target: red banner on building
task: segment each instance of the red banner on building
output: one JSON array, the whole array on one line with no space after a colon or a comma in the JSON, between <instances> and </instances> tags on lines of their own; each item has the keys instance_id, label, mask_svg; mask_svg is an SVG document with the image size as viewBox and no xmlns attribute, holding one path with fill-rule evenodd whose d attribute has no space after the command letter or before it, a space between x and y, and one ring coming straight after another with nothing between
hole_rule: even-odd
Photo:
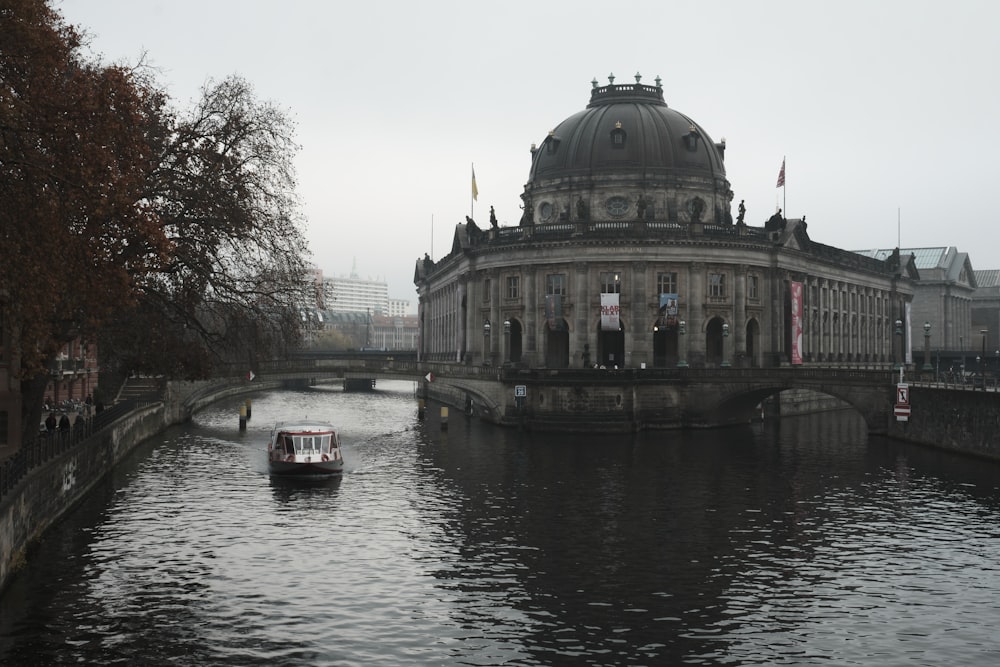
<instances>
[{"instance_id":1,"label":"red banner on building","mask_svg":"<svg viewBox=\"0 0 1000 667\"><path fill-rule=\"evenodd\" d=\"M800 282L791 282L791 352L791 364L802 364L803 313L803 284Z\"/></svg>"}]
</instances>

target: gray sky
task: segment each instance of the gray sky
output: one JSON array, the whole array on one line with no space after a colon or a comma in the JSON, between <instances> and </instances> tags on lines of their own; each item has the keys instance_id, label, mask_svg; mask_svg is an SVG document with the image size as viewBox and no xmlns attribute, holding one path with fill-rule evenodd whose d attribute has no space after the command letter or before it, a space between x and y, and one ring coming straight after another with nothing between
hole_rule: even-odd
<instances>
[{"instance_id":1,"label":"gray sky","mask_svg":"<svg viewBox=\"0 0 1000 667\"><path fill-rule=\"evenodd\" d=\"M726 170L737 202L746 200L748 223L760 225L783 201L775 179L785 156L787 216L806 216L815 241L848 249L896 246L898 231L903 247L956 246L979 269L1000 268L1000 235L995 230L997 158L1000 153L1000 91L998 87L1000 4L994 0L829 2L721 0L706 2L556 0L347 2L232 0L61 0L55 7L92 37L92 50L107 62L136 62L144 51L176 103L190 107L204 82L237 73L252 82L258 96L286 109L297 124L299 188L314 262L328 275L347 275L355 261L360 277L386 279L391 296L416 302L412 279L415 260L428 251L436 260L449 252L454 227L470 213L471 166L474 162L479 194L473 217L484 227L492 203L502 224L517 225L521 193L530 167L529 146L588 103L593 78L604 84L612 71L620 84L641 73L646 84L661 76L667 104L695 119L715 141L727 139Z\"/></svg>"}]
</instances>

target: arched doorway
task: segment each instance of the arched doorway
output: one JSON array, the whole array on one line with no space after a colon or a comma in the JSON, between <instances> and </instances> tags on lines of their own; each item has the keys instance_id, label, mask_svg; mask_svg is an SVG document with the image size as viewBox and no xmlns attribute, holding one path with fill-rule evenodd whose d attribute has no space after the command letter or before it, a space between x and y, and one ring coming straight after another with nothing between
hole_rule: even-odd
<instances>
[{"instance_id":1,"label":"arched doorway","mask_svg":"<svg viewBox=\"0 0 1000 667\"><path fill-rule=\"evenodd\" d=\"M507 361L514 363L519 363L522 358L522 335L523 331L521 323L513 317L504 322L506 342L507 346ZM509 321L509 334L506 330Z\"/></svg>"},{"instance_id":2,"label":"arched doorway","mask_svg":"<svg viewBox=\"0 0 1000 667\"><path fill-rule=\"evenodd\" d=\"M662 318L655 323L653 329L653 367L675 367L679 359L678 325L675 318L672 322L666 318Z\"/></svg>"},{"instance_id":3,"label":"arched doorway","mask_svg":"<svg viewBox=\"0 0 1000 667\"><path fill-rule=\"evenodd\" d=\"M598 339L597 363L608 368L613 368L617 366L620 368L624 366L625 352L625 347L624 326L620 319L619 322L619 329L609 331L601 329L600 321L598 321Z\"/></svg>"},{"instance_id":4,"label":"arched doorway","mask_svg":"<svg viewBox=\"0 0 1000 667\"><path fill-rule=\"evenodd\" d=\"M706 364L710 366L720 366L724 359L723 320L718 317L714 317L707 323L705 334Z\"/></svg>"},{"instance_id":5,"label":"arched doorway","mask_svg":"<svg viewBox=\"0 0 1000 667\"><path fill-rule=\"evenodd\" d=\"M751 367L760 367L759 350L759 324L756 319L751 319L747 322L746 329L746 364Z\"/></svg>"},{"instance_id":6,"label":"arched doorway","mask_svg":"<svg viewBox=\"0 0 1000 667\"><path fill-rule=\"evenodd\" d=\"M555 322L555 327L548 325L544 325L546 330L545 365L548 368L568 368L570 364L569 351L569 335L567 323L563 318Z\"/></svg>"}]
</instances>

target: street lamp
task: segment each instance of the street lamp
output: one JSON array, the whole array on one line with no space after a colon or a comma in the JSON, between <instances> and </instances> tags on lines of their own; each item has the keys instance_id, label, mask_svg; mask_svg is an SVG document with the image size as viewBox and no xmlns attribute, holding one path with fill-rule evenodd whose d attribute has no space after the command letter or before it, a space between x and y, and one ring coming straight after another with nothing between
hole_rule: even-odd
<instances>
[{"instance_id":1,"label":"street lamp","mask_svg":"<svg viewBox=\"0 0 1000 667\"><path fill-rule=\"evenodd\" d=\"M504 357L506 362L510 362L510 345L511 323L508 317L503 323L505 351Z\"/></svg>"},{"instance_id":2,"label":"street lamp","mask_svg":"<svg viewBox=\"0 0 1000 667\"><path fill-rule=\"evenodd\" d=\"M684 341L684 337L686 333L686 323L684 320L680 320L678 324L678 332L680 337L679 344L679 352L680 359L677 364L677 368L684 368L688 367L688 363L684 359L684 347L685 349Z\"/></svg>"},{"instance_id":3,"label":"street lamp","mask_svg":"<svg viewBox=\"0 0 1000 667\"><path fill-rule=\"evenodd\" d=\"M485 319L483 325L483 331L484 343L483 354L484 364L489 363L491 325L489 319Z\"/></svg>"},{"instance_id":4,"label":"street lamp","mask_svg":"<svg viewBox=\"0 0 1000 667\"><path fill-rule=\"evenodd\" d=\"M725 348L725 340L729 335L729 326L727 323L723 323L722 328L723 343L722 350L722 361L720 365L722 367L728 367L732 364L726 359Z\"/></svg>"},{"instance_id":5,"label":"street lamp","mask_svg":"<svg viewBox=\"0 0 1000 667\"><path fill-rule=\"evenodd\" d=\"M899 340L898 344L893 346L898 349L898 356L896 356L896 361L893 367L893 370L899 370L902 368L902 364L901 360L903 356L902 327L903 322L899 319L896 319L894 324L895 328L894 334Z\"/></svg>"},{"instance_id":6,"label":"street lamp","mask_svg":"<svg viewBox=\"0 0 1000 667\"><path fill-rule=\"evenodd\" d=\"M929 354L930 338L931 324L926 320L923 326L924 334L924 363L922 369L925 372L931 372L933 369L929 362Z\"/></svg>"}]
</instances>

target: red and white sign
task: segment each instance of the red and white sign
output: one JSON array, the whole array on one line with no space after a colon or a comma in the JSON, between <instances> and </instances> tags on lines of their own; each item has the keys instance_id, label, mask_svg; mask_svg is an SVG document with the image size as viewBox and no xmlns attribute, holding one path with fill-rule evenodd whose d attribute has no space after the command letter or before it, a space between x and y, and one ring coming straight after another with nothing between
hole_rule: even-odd
<instances>
[{"instance_id":1,"label":"red and white sign","mask_svg":"<svg viewBox=\"0 0 1000 667\"><path fill-rule=\"evenodd\" d=\"M433 382L435 378L433 374L434 373L428 372L425 376L425 380L428 382Z\"/></svg>"},{"instance_id":2,"label":"red and white sign","mask_svg":"<svg viewBox=\"0 0 1000 667\"><path fill-rule=\"evenodd\" d=\"M909 417L911 413L909 387L908 383L898 383L896 387L896 402L894 408L894 414L897 421L908 421Z\"/></svg>"}]
</instances>

